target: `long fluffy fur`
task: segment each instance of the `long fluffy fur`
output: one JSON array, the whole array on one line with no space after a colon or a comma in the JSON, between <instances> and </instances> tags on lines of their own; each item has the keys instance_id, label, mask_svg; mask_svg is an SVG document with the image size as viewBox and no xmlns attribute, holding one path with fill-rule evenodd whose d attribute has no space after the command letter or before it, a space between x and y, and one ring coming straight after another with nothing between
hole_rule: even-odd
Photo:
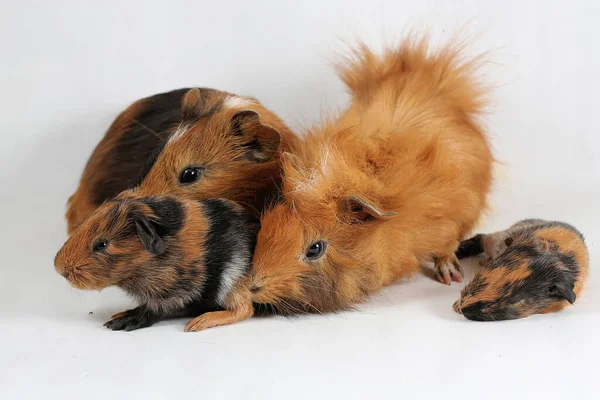
<instances>
[{"instance_id":1,"label":"long fluffy fur","mask_svg":"<svg viewBox=\"0 0 600 400\"><path fill-rule=\"evenodd\" d=\"M383 286L419 270L420 263L435 258L453 257L459 241L473 228L485 206L491 180L492 156L484 130L479 120L485 105L485 89L478 82L476 62L462 62L460 46L448 46L436 52L430 51L426 40L411 39L379 56L362 44L354 53L350 62L339 68L340 75L353 96L350 108L338 118L315 127L306 134L296 152L283 160L285 201L263 217L254 262L254 302L292 305L292 309L328 311L346 307L360 301ZM359 197L377 209L396 213L395 217L356 223L348 198ZM329 241L328 253L317 262L306 262L301 256L313 240Z\"/></svg>"}]
</instances>

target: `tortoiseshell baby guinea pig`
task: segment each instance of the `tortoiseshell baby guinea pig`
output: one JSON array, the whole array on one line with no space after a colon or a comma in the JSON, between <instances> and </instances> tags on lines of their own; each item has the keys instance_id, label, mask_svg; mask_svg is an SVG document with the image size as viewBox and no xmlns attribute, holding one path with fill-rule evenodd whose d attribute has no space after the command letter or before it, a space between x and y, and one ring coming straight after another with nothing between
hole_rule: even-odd
<instances>
[{"instance_id":1,"label":"tortoiseshell baby guinea pig","mask_svg":"<svg viewBox=\"0 0 600 400\"><path fill-rule=\"evenodd\" d=\"M589 259L583 235L572 226L561 222L553 222L536 219L528 219L515 224L507 230L486 235L480 234L462 242L456 256L461 258L484 253L490 257L482 269L462 291L459 299L454 304L453 309L470 320L487 321L523 318L533 314L556 312L573 303L580 294L587 276Z\"/></svg>"},{"instance_id":2,"label":"tortoiseshell baby guinea pig","mask_svg":"<svg viewBox=\"0 0 600 400\"><path fill-rule=\"evenodd\" d=\"M185 331L197 331L229 321L234 322L252 316L252 308L247 298L241 299L236 287L245 276L251 262L258 225L241 206L229 200L215 199L200 201L178 199L171 196L160 196L141 198L126 197L126 193L104 204L80 226L76 229L55 257L55 270L69 281L71 285L79 289L98 290L114 285L119 286L136 299L140 305L133 309L116 314L104 325L110 329L129 331L149 326L162 319L187 316L195 318L186 325Z\"/></svg>"}]
</instances>

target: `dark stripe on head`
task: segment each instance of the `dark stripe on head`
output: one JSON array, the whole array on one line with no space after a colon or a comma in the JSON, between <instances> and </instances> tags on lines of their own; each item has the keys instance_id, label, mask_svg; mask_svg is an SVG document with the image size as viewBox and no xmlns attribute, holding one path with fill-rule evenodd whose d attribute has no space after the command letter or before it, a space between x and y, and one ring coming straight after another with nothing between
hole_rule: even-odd
<instances>
[{"instance_id":1,"label":"dark stripe on head","mask_svg":"<svg viewBox=\"0 0 600 400\"><path fill-rule=\"evenodd\" d=\"M142 199L143 204L148 205L157 219L153 219L152 221L156 228L157 234L164 239L167 236L172 236L178 233L183 226L185 216L184 209L180 201L170 197L150 197Z\"/></svg>"},{"instance_id":2,"label":"dark stripe on head","mask_svg":"<svg viewBox=\"0 0 600 400\"><path fill-rule=\"evenodd\" d=\"M121 203L120 201L116 201L112 208L110 209L105 218L107 231L111 232L116 226L119 220L120 207Z\"/></svg>"}]
</instances>

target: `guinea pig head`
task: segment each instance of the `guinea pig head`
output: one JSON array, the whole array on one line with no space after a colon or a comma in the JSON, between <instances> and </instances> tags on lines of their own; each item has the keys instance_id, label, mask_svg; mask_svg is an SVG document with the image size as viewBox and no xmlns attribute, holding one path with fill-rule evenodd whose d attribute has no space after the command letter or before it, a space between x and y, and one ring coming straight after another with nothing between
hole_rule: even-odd
<instances>
[{"instance_id":1,"label":"guinea pig head","mask_svg":"<svg viewBox=\"0 0 600 400\"><path fill-rule=\"evenodd\" d=\"M239 202L260 212L266 199L276 189L279 178L278 152L280 144L280 131L288 129L278 117L253 99L240 97L218 91L209 96L203 95L198 89L192 89L184 97L182 122L178 129L173 133L153 163L137 189L137 195L142 196L161 194L171 194L197 200L204 200L210 198L223 198Z\"/></svg>"},{"instance_id":2,"label":"guinea pig head","mask_svg":"<svg viewBox=\"0 0 600 400\"><path fill-rule=\"evenodd\" d=\"M565 267L562 260L554 254L544 253L535 241L528 238L518 238L505 241L506 249L503 254L486 265L461 292L461 297L452 305L455 311L464 315L467 319L481 321L505 320L523 318L533 314L557 311L574 302L577 298L574 290L576 278L573 270Z\"/></svg>"},{"instance_id":3,"label":"guinea pig head","mask_svg":"<svg viewBox=\"0 0 600 400\"><path fill-rule=\"evenodd\" d=\"M286 196L285 200L269 211L262 218L250 276L252 299L256 304L267 304L283 315L305 312L326 312L344 308L360 300L370 293L377 277L375 271L378 254L374 252L372 244L377 239L377 225L396 214L385 212L370 202L358 196L351 195L331 196L327 193L312 190L292 192L284 189Z\"/></svg>"},{"instance_id":4,"label":"guinea pig head","mask_svg":"<svg viewBox=\"0 0 600 400\"><path fill-rule=\"evenodd\" d=\"M56 271L67 279L72 286L82 289L97 290L113 285L119 285L139 274L144 274L145 266L152 265L151 260L167 252L172 237L182 226L183 206L173 198L151 198L137 199L124 196L103 204L81 225L76 229L56 255L54 263Z\"/></svg>"}]
</instances>

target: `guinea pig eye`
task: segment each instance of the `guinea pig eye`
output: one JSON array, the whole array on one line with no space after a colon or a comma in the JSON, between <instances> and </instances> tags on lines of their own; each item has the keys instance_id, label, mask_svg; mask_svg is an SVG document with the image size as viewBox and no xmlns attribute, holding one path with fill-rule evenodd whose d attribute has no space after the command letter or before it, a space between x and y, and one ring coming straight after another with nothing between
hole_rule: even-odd
<instances>
[{"instance_id":1,"label":"guinea pig eye","mask_svg":"<svg viewBox=\"0 0 600 400\"><path fill-rule=\"evenodd\" d=\"M323 241L314 241L307 249L305 255L306 259L307 259L311 261L317 260L323 256L326 250L327 246L327 242Z\"/></svg>"},{"instance_id":2,"label":"guinea pig eye","mask_svg":"<svg viewBox=\"0 0 600 400\"><path fill-rule=\"evenodd\" d=\"M195 182L201 177L203 168L199 167L186 167L181 173L179 178L179 182L181 185L185 185L190 184Z\"/></svg>"},{"instance_id":3,"label":"guinea pig eye","mask_svg":"<svg viewBox=\"0 0 600 400\"><path fill-rule=\"evenodd\" d=\"M100 240L93 244L93 251L95 252L105 250L108 245L108 241L106 240Z\"/></svg>"}]
</instances>

